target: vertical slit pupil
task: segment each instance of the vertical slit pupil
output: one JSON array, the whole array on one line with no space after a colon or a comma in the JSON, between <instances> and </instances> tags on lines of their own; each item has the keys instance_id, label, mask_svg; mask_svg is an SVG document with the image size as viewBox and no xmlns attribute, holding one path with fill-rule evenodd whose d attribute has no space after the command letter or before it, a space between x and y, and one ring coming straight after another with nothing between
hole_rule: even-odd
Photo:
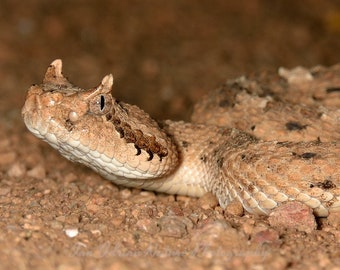
<instances>
[{"instance_id":1,"label":"vertical slit pupil","mask_svg":"<svg viewBox=\"0 0 340 270\"><path fill-rule=\"evenodd\" d=\"M105 106L105 99L103 95L101 95L100 98L100 110L103 111Z\"/></svg>"}]
</instances>

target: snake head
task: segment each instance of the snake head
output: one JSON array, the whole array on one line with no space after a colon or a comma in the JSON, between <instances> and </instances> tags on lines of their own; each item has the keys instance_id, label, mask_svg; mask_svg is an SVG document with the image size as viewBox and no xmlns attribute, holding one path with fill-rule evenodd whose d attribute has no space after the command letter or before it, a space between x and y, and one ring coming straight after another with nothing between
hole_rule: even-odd
<instances>
[{"instance_id":1,"label":"snake head","mask_svg":"<svg viewBox=\"0 0 340 270\"><path fill-rule=\"evenodd\" d=\"M82 163L92 168L106 176L110 174L125 176L131 174L131 177L156 177L168 173L169 164L168 160L177 158L176 150L170 151L176 154L168 155L170 147L175 148L167 135L149 115L136 106L117 101L111 94L113 79L112 75L106 75L98 86L86 90L78 87L69 82L62 72L62 61L58 59L51 63L47 70L42 84L31 86L27 94L25 103L22 110L22 115L27 128L36 136L47 142L68 159Z\"/></svg>"},{"instance_id":2,"label":"snake head","mask_svg":"<svg viewBox=\"0 0 340 270\"><path fill-rule=\"evenodd\" d=\"M32 85L27 94L25 103L22 112L25 123L30 130L39 137L43 137L46 134L54 134L60 132L69 132L72 125L81 120L86 114L99 115L104 115L111 111L114 100L111 93L113 82L113 77L111 74L104 77L102 81L97 87L87 90L82 89L73 85L62 73L62 61L58 59L53 61L47 70L45 76L41 85Z\"/></svg>"}]
</instances>

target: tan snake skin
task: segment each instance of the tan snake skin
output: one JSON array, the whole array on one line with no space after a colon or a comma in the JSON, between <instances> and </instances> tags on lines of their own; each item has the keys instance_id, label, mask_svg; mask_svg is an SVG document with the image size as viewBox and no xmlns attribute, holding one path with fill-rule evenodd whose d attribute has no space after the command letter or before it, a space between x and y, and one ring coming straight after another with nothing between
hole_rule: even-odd
<instances>
[{"instance_id":1,"label":"tan snake skin","mask_svg":"<svg viewBox=\"0 0 340 270\"><path fill-rule=\"evenodd\" d=\"M193 120L202 124L168 121L158 123L142 110L135 106L116 100L111 94L113 79L112 75L105 76L99 86L88 90L82 89L71 84L62 74L62 60L54 60L48 69L41 85L33 85L28 91L22 114L26 126L36 136L47 142L68 159L84 164L116 184L175 194L194 196L200 196L207 192L215 194L221 206L225 207L234 199L239 200L247 211L255 214L266 215L283 202L294 200L300 201L312 208L316 216L328 216L330 211L340 211L340 112L337 105L310 107L282 102L267 93L262 92L245 78L235 80L226 95L222 98L223 94L213 94L203 100L196 108ZM299 85L299 80L313 82L313 74L296 72L291 74L286 70L280 70L280 79L286 83ZM241 117L241 113L247 113L246 117ZM267 132L266 126L272 127Z\"/></svg>"}]
</instances>

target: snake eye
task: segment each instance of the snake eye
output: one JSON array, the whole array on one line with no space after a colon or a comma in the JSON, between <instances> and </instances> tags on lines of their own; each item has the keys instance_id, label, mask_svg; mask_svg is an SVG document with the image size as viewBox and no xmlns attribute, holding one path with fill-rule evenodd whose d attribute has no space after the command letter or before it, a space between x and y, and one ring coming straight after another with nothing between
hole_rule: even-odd
<instances>
[{"instance_id":1,"label":"snake eye","mask_svg":"<svg viewBox=\"0 0 340 270\"><path fill-rule=\"evenodd\" d=\"M102 94L100 97L100 110L103 111L104 111L105 107L105 98Z\"/></svg>"},{"instance_id":2,"label":"snake eye","mask_svg":"<svg viewBox=\"0 0 340 270\"><path fill-rule=\"evenodd\" d=\"M108 94L102 94L97 96L96 96L90 101L89 105L89 109L91 113L101 115L110 112L113 103L112 96Z\"/></svg>"}]
</instances>

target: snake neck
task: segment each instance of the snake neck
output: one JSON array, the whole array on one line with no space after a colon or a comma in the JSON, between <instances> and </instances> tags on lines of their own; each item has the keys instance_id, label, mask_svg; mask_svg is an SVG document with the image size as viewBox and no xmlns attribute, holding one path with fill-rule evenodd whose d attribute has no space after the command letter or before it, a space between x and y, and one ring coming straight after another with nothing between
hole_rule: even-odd
<instances>
[{"instance_id":1,"label":"snake neck","mask_svg":"<svg viewBox=\"0 0 340 270\"><path fill-rule=\"evenodd\" d=\"M252 143L257 142L257 139L250 135L239 130L198 124L188 123L182 121L178 122L167 120L162 123L161 126L175 144L178 152L178 163L175 170L169 175L151 183L145 183L141 188L151 189L172 194L178 194L198 197L207 192L211 192L215 194L221 192L222 196L218 197L220 201L224 205L235 197L233 193L228 194L228 187L224 184L227 182L220 177L224 175L223 170L223 165L228 158L229 154L243 148Z\"/></svg>"}]
</instances>

